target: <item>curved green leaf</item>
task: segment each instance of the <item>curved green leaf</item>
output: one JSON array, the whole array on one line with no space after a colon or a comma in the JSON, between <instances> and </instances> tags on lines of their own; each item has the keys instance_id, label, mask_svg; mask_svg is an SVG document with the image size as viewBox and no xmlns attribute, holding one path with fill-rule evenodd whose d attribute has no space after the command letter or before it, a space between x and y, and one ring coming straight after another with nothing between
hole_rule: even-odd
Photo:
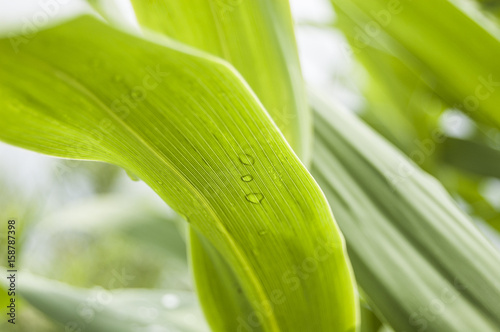
<instances>
[{"instance_id":1,"label":"curved green leaf","mask_svg":"<svg viewBox=\"0 0 500 332\"><path fill-rule=\"evenodd\" d=\"M142 179L178 212L222 254L233 270L252 306L253 315L241 319L266 331L351 330L356 323L357 307L350 267L345 254L344 244L322 192L293 152L258 100L238 74L228 64L167 41L161 46L113 30L93 18L80 18L69 23L40 33L16 54L8 40L0 40L0 81L2 129L0 139L15 145L56 156L106 161L128 169Z\"/></svg>"},{"instance_id":2,"label":"curved green leaf","mask_svg":"<svg viewBox=\"0 0 500 332\"><path fill-rule=\"evenodd\" d=\"M144 26L227 60L241 73L255 92L294 150L306 164L310 158L311 131L312 127L301 76L289 6L287 2L267 1L205 1L193 0L187 1L165 0L163 1L133 1L139 22ZM214 248L209 248L209 244L199 238L198 232L190 232L191 251L194 275L198 288L198 295L209 320L214 330L234 331L241 324L237 321L238 316L248 316L248 304L241 296L241 290L234 278L234 274ZM236 300L238 302L220 300L220 293L226 294L223 298ZM236 311L237 303L240 307L240 313ZM205 255L203 248L211 253ZM212 259L214 267L209 263Z\"/></svg>"}]
</instances>

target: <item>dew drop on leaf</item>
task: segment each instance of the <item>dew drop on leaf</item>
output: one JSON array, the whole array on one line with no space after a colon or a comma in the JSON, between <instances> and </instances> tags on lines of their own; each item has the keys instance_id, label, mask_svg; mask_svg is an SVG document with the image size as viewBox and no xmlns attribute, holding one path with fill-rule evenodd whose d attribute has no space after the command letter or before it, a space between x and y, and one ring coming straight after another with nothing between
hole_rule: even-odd
<instances>
[{"instance_id":1,"label":"dew drop on leaf","mask_svg":"<svg viewBox=\"0 0 500 332\"><path fill-rule=\"evenodd\" d=\"M261 230L257 233L261 236L263 236L267 234L267 230Z\"/></svg>"},{"instance_id":2,"label":"dew drop on leaf","mask_svg":"<svg viewBox=\"0 0 500 332\"><path fill-rule=\"evenodd\" d=\"M249 175L245 175L241 177L241 180L245 182L249 182L253 180L253 179L252 175L248 174Z\"/></svg>"},{"instance_id":3,"label":"dew drop on leaf","mask_svg":"<svg viewBox=\"0 0 500 332\"><path fill-rule=\"evenodd\" d=\"M250 202L251 203L256 204L260 204L261 202L264 198L263 194L259 193L252 193L245 196L246 200Z\"/></svg>"},{"instance_id":4,"label":"dew drop on leaf","mask_svg":"<svg viewBox=\"0 0 500 332\"><path fill-rule=\"evenodd\" d=\"M255 161L253 157L247 154L240 154L239 157L240 162L245 165L253 165Z\"/></svg>"}]
</instances>

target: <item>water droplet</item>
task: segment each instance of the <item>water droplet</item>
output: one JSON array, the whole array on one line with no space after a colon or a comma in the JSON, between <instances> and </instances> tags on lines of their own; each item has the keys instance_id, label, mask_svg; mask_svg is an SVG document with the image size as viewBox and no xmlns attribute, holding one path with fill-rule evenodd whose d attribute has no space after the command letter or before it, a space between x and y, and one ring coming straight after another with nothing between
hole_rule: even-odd
<instances>
[{"instance_id":1,"label":"water droplet","mask_svg":"<svg viewBox=\"0 0 500 332\"><path fill-rule=\"evenodd\" d=\"M180 300L178 296L174 294L166 294L162 297L161 301L164 307L168 309L174 309L178 308L180 304Z\"/></svg>"},{"instance_id":2,"label":"water droplet","mask_svg":"<svg viewBox=\"0 0 500 332\"><path fill-rule=\"evenodd\" d=\"M126 172L129 178L133 181L140 181L140 178L136 175L130 171L128 170L126 170Z\"/></svg>"},{"instance_id":3,"label":"water droplet","mask_svg":"<svg viewBox=\"0 0 500 332\"><path fill-rule=\"evenodd\" d=\"M163 185L163 182L159 180L156 182L160 185Z\"/></svg>"},{"instance_id":4,"label":"water droplet","mask_svg":"<svg viewBox=\"0 0 500 332\"><path fill-rule=\"evenodd\" d=\"M253 157L247 154L240 154L239 157L240 162L245 165L253 165L255 161Z\"/></svg>"},{"instance_id":5,"label":"water droplet","mask_svg":"<svg viewBox=\"0 0 500 332\"><path fill-rule=\"evenodd\" d=\"M254 204L260 204L264 197L261 193L252 193L245 196L246 200Z\"/></svg>"},{"instance_id":6,"label":"water droplet","mask_svg":"<svg viewBox=\"0 0 500 332\"><path fill-rule=\"evenodd\" d=\"M257 233L261 236L263 236L267 234L267 230L261 230Z\"/></svg>"},{"instance_id":7,"label":"water droplet","mask_svg":"<svg viewBox=\"0 0 500 332\"><path fill-rule=\"evenodd\" d=\"M245 182L249 182L253 180L253 175L252 177L249 173L248 175L245 175L241 177L241 180Z\"/></svg>"},{"instance_id":8,"label":"water droplet","mask_svg":"<svg viewBox=\"0 0 500 332\"><path fill-rule=\"evenodd\" d=\"M267 168L267 173L274 179L272 180L277 180L279 176L278 175L276 172L275 168L271 166L270 166L268 167Z\"/></svg>"},{"instance_id":9,"label":"water droplet","mask_svg":"<svg viewBox=\"0 0 500 332\"><path fill-rule=\"evenodd\" d=\"M279 156L279 159L283 162L287 162L288 160L288 159L283 153L279 153L278 158Z\"/></svg>"}]
</instances>

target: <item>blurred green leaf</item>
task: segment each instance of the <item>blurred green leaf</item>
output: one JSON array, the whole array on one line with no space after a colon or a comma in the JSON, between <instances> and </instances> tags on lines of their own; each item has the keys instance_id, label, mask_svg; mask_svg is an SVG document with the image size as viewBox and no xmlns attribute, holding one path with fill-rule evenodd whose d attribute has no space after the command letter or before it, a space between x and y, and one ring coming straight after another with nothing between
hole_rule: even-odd
<instances>
[{"instance_id":1,"label":"blurred green leaf","mask_svg":"<svg viewBox=\"0 0 500 332\"><path fill-rule=\"evenodd\" d=\"M381 327L382 327L382 323L381 322L374 312L369 308L368 304L361 302L360 309L361 307L361 326L359 330L357 331L362 332L378 332Z\"/></svg>"},{"instance_id":2,"label":"blurred green leaf","mask_svg":"<svg viewBox=\"0 0 500 332\"><path fill-rule=\"evenodd\" d=\"M447 138L447 140L443 143L444 145L441 156L443 161L463 170L484 176L491 177L496 177L500 178L500 151L492 148L486 145L467 140L451 138Z\"/></svg>"},{"instance_id":3,"label":"blurred green leaf","mask_svg":"<svg viewBox=\"0 0 500 332\"><path fill-rule=\"evenodd\" d=\"M185 225L179 216L163 207L158 206L146 198L135 195L112 194L101 195L66 206L62 209L49 214L30 228L27 248L20 252L21 266L39 275L65 282L77 286L89 287L95 285L109 287L116 270L125 270L134 277L126 287L173 287L177 289L192 289L187 264L186 239L181 229Z\"/></svg>"},{"instance_id":4,"label":"blurred green leaf","mask_svg":"<svg viewBox=\"0 0 500 332\"><path fill-rule=\"evenodd\" d=\"M355 0L351 1L331 0L342 19L351 21L348 34L354 36L355 42L352 46L354 54L363 52L369 46L383 49L396 56L410 68L419 73L425 82L452 107L461 109L468 115L484 123L500 127L500 114L497 109L500 102L500 67L496 65L500 56L500 43L498 37L486 23L482 25L451 1L446 0L424 1L395 1L389 2L380 0L370 1Z\"/></svg>"},{"instance_id":5,"label":"blurred green leaf","mask_svg":"<svg viewBox=\"0 0 500 332\"><path fill-rule=\"evenodd\" d=\"M239 282L234 272L224 259L222 255L200 234L192 234L190 237L191 263L196 282L197 294L202 304L205 315L213 331L233 331L249 329L255 331L264 331L261 326L254 326L253 319L249 322L244 321L249 317L253 317L254 313L249 300L245 295Z\"/></svg>"},{"instance_id":6,"label":"blurred green leaf","mask_svg":"<svg viewBox=\"0 0 500 332\"><path fill-rule=\"evenodd\" d=\"M351 46L345 51L361 62L367 71L369 78L368 84L362 88L366 103L362 115L365 121L404 152L425 170L436 176L449 192L466 200L473 208L472 214L485 220L497 229L500 215L481 195L479 188L483 179L471 173L490 175L497 169L496 150L487 146L495 142L491 127L473 123L474 140L481 143L483 147L475 154L481 154L480 160L453 148L457 139L445 136L441 122L444 110L452 106L450 99L445 100L439 95L442 83L436 78L431 70L418 66L418 56L409 52L395 40L390 38L384 26L394 23L392 19L400 9L407 10L404 3L388 3L384 10L370 12L377 17L365 25L360 25L354 17L358 15L362 18L361 9L346 4L346 11L341 11L336 26L344 32ZM461 114L463 118L454 115L448 125L454 128L463 127L466 116L454 111L457 115ZM450 169L450 163L456 163L454 169ZM450 40L457 37L450 34Z\"/></svg>"},{"instance_id":7,"label":"blurred green leaf","mask_svg":"<svg viewBox=\"0 0 500 332\"><path fill-rule=\"evenodd\" d=\"M500 232L500 213L483 195L482 188L485 178L474 174L461 171L454 167L449 165L445 165L439 168L439 177L447 186L448 190L454 193L467 202L468 212L472 215L479 217Z\"/></svg>"},{"instance_id":8,"label":"blurred green leaf","mask_svg":"<svg viewBox=\"0 0 500 332\"><path fill-rule=\"evenodd\" d=\"M111 291L99 287L88 289L73 287L66 284L32 275L26 272L21 272L19 279L19 294L33 306L63 326L65 331L87 331L98 332L121 331L127 332L180 330L184 332L197 331L209 331L208 327L204 321L193 293L164 289L116 289ZM2 280L3 285L7 281Z\"/></svg>"},{"instance_id":9,"label":"blurred green leaf","mask_svg":"<svg viewBox=\"0 0 500 332\"><path fill-rule=\"evenodd\" d=\"M316 96L312 101L315 110L316 148L313 162L312 173L324 191L335 213L347 242L349 253L359 285L366 295L366 299L378 316L398 331L499 331L500 321L500 285L497 278L500 273L500 255L459 208L437 181L421 170L405 156L352 115L335 106L329 105Z\"/></svg>"}]
</instances>

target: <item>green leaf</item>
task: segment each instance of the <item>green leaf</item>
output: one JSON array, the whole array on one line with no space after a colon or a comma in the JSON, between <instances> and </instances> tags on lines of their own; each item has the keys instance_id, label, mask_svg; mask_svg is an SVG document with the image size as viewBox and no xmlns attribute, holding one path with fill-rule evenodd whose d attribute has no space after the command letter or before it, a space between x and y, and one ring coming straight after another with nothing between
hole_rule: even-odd
<instances>
[{"instance_id":1,"label":"green leaf","mask_svg":"<svg viewBox=\"0 0 500 332\"><path fill-rule=\"evenodd\" d=\"M478 230L468 217L458 207L436 180L421 170L405 156L352 115L315 97L313 103L315 109L316 149L313 161L312 173L324 191L334 211L347 242L348 250L359 285L376 314L398 331L499 331L500 321L500 285L497 277L500 273L500 255Z\"/></svg>"},{"instance_id":2,"label":"green leaf","mask_svg":"<svg viewBox=\"0 0 500 332\"><path fill-rule=\"evenodd\" d=\"M446 162L465 171L474 173L488 177L496 177L500 178L500 151L492 148L484 144L477 143L473 141L458 139L449 137L444 143L444 146L441 158Z\"/></svg>"},{"instance_id":3,"label":"green leaf","mask_svg":"<svg viewBox=\"0 0 500 332\"><path fill-rule=\"evenodd\" d=\"M362 51L355 54L357 59L361 62L367 71L370 79L363 92L363 96L367 102L362 115L363 119L403 151L409 155L420 149L419 143L428 139L432 140L439 126L439 117L447 106L425 83L422 79L398 58L381 50L367 46ZM427 169L433 158L425 158L420 166ZM346 36L351 43L355 43L355 36Z\"/></svg>"},{"instance_id":4,"label":"green leaf","mask_svg":"<svg viewBox=\"0 0 500 332\"><path fill-rule=\"evenodd\" d=\"M366 302L361 298L360 301L361 320L361 324L359 332L378 332L380 328L381 328L383 324Z\"/></svg>"},{"instance_id":5,"label":"green leaf","mask_svg":"<svg viewBox=\"0 0 500 332\"><path fill-rule=\"evenodd\" d=\"M85 17L40 33L16 54L8 40L1 40L0 79L0 116L4 119L0 139L8 143L55 156L106 161L129 170L143 180L215 247L231 267L252 307L253 316L241 318L267 331L328 331L334 328L338 331L349 331L356 325L357 305L352 276L343 241L321 190L293 152L256 97L234 69L224 62L168 41L162 46L115 31L94 19Z\"/></svg>"},{"instance_id":6,"label":"green leaf","mask_svg":"<svg viewBox=\"0 0 500 332\"><path fill-rule=\"evenodd\" d=\"M253 311L248 298L243 294L242 287L230 266L227 263L222 255L200 234L191 234L190 238L191 264L196 282L197 295L202 305L207 320L214 331L231 331L244 330L249 328L254 331L263 331L262 327L258 326L252 326L249 322L245 322L246 317L252 317ZM191 229L191 233L196 232Z\"/></svg>"},{"instance_id":7,"label":"green leaf","mask_svg":"<svg viewBox=\"0 0 500 332\"><path fill-rule=\"evenodd\" d=\"M461 199L462 198L468 202L467 208L471 210L471 214L478 216L498 231L500 231L500 217L499 212L491 202L483 196L484 192L484 188L485 178L469 173L458 171L456 167L449 166L443 170L444 175L443 177L451 191L457 193Z\"/></svg>"},{"instance_id":8,"label":"green leaf","mask_svg":"<svg viewBox=\"0 0 500 332\"><path fill-rule=\"evenodd\" d=\"M239 71L255 92L298 156L307 164L310 158L312 131L312 127L301 75L289 6L287 2L267 1L237 1L227 2L211 0L207 1L194 0L186 1L167 0L163 1L132 1L141 25L224 59L231 63ZM234 278L234 274L214 248L209 248L209 244L199 237L198 232L190 232L190 238L193 269L200 300L213 329L217 331L222 330L235 331L241 323L237 320L239 316L246 317L250 314L245 298L241 296L241 287ZM220 300L221 293L226 295L221 297L229 301ZM222 317L218 312L226 313Z\"/></svg>"},{"instance_id":9,"label":"green leaf","mask_svg":"<svg viewBox=\"0 0 500 332\"><path fill-rule=\"evenodd\" d=\"M311 156L312 134L312 123L301 73L288 1L264 0L249 1L237 0L232 1L210 0L182 0L142 1L132 0L138 20L141 25L226 60L234 66L245 79L256 94L298 156L307 164Z\"/></svg>"},{"instance_id":10,"label":"green leaf","mask_svg":"<svg viewBox=\"0 0 500 332\"><path fill-rule=\"evenodd\" d=\"M494 129L488 126L475 126L475 141L484 143L477 146L477 152L470 148L457 147L458 140L443 136L440 121L443 111L451 106L436 94L441 88L435 79L428 81L432 73L427 71L416 71L411 56L392 43L385 43L386 49L381 51L382 46L375 42L360 46L361 30L348 15L340 15L337 25L344 33L352 46L353 55L360 61L367 70L370 80L363 94L367 102L362 116L371 126L397 146L425 170L436 176L449 192L466 200L471 207L475 216L479 216L498 229L499 214L481 195L478 189L483 179L472 173L491 175L498 169L495 150L487 147L495 140ZM387 41L382 28L375 38ZM454 118L450 124L457 126L461 123L459 118ZM389 8L394 9L388 6L385 11L378 12L386 19ZM449 166L454 163L455 169ZM462 170L460 175L458 169Z\"/></svg>"},{"instance_id":11,"label":"green leaf","mask_svg":"<svg viewBox=\"0 0 500 332\"><path fill-rule=\"evenodd\" d=\"M421 74L424 81L450 105L463 111L479 121L500 127L500 113L497 108L500 103L500 68L497 64L500 53L499 34L484 21L480 22L467 14L452 1L445 0L427 1L413 1L409 0L388 2L381 0L370 1L356 0L349 1L332 0L341 18L352 21L349 33L356 39L352 49L355 54L364 52L368 45L383 49L397 56L417 73Z\"/></svg>"},{"instance_id":12,"label":"green leaf","mask_svg":"<svg viewBox=\"0 0 500 332\"><path fill-rule=\"evenodd\" d=\"M485 16L492 19L494 21L496 20L496 24L500 23L499 19L500 17L500 1L498 0L477 0L475 1L479 3L483 13L486 14ZM466 1L464 4L468 4Z\"/></svg>"},{"instance_id":13,"label":"green leaf","mask_svg":"<svg viewBox=\"0 0 500 332\"><path fill-rule=\"evenodd\" d=\"M130 332L159 330L163 331L178 330L185 332L209 331L197 304L195 294L188 292L167 289L163 290L135 289L122 289L108 290L98 287L89 289L74 287L66 284L36 276L22 271L19 275L19 295L33 306L50 318L58 322L63 326L65 331L85 331L100 332L119 331ZM2 284L6 283L6 279L2 277Z\"/></svg>"}]
</instances>

